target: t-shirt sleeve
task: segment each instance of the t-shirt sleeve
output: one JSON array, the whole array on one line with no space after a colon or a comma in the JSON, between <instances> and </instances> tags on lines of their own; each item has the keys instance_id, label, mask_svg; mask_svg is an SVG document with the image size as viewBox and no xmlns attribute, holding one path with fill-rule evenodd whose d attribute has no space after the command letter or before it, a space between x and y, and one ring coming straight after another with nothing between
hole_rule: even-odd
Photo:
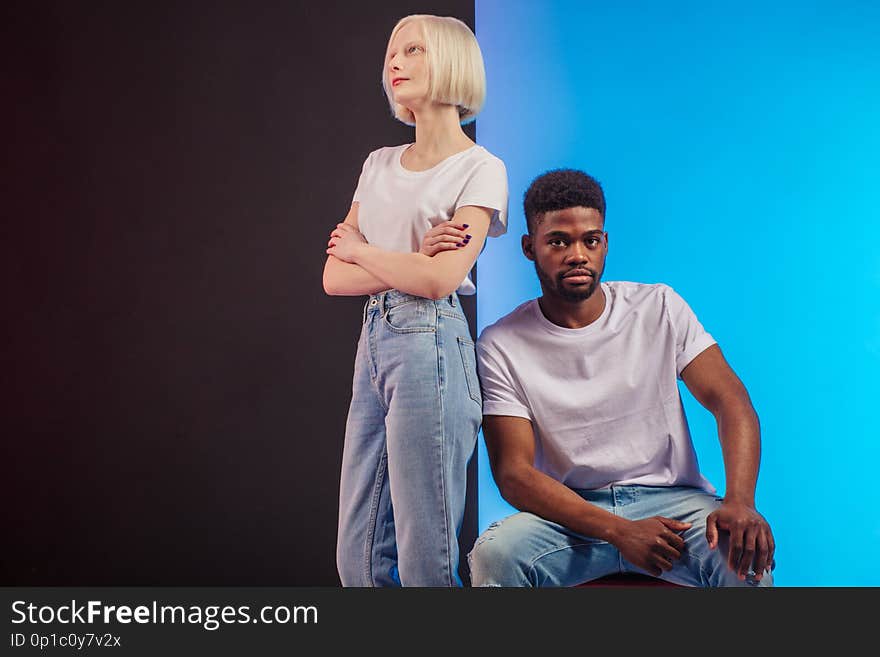
<instances>
[{"instance_id":1,"label":"t-shirt sleeve","mask_svg":"<svg viewBox=\"0 0 880 657\"><path fill-rule=\"evenodd\" d=\"M681 373L690 362L707 348L716 343L715 339L705 330L688 304L671 287L665 287L666 306L675 336L677 377L681 378Z\"/></svg>"},{"instance_id":2,"label":"t-shirt sleeve","mask_svg":"<svg viewBox=\"0 0 880 657\"><path fill-rule=\"evenodd\" d=\"M489 227L488 236L496 237L505 233L507 229L508 197L508 182L506 168L503 162L495 156L480 163L475 169L467 181L455 205L456 210L460 207L468 205L485 207L494 210Z\"/></svg>"},{"instance_id":3,"label":"t-shirt sleeve","mask_svg":"<svg viewBox=\"0 0 880 657\"><path fill-rule=\"evenodd\" d=\"M520 394L505 360L500 357L494 348L482 340L478 340L477 347L478 372L483 396L483 414L520 417L532 420L530 411Z\"/></svg>"},{"instance_id":4,"label":"t-shirt sleeve","mask_svg":"<svg viewBox=\"0 0 880 657\"><path fill-rule=\"evenodd\" d=\"M370 153L364 162L353 197L352 203L356 202L360 203L365 190L367 183L366 181L369 174L369 170L372 162L374 153Z\"/></svg>"}]
</instances>

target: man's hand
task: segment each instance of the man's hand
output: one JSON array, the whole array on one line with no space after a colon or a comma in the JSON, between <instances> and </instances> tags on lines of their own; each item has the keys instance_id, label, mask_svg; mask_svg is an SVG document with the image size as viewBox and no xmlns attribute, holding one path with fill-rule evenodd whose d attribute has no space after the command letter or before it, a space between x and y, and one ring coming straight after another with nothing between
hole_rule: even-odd
<instances>
[{"instance_id":1,"label":"man's hand","mask_svg":"<svg viewBox=\"0 0 880 657\"><path fill-rule=\"evenodd\" d=\"M655 516L643 520L629 521L621 538L614 543L624 557L631 563L645 570L656 577L664 571L671 570L673 562L680 557L685 545L684 539L676 533L691 528L691 523L682 522L660 516Z\"/></svg>"},{"instance_id":2,"label":"man's hand","mask_svg":"<svg viewBox=\"0 0 880 657\"><path fill-rule=\"evenodd\" d=\"M706 538L711 549L717 549L719 530L726 531L730 533L730 545L728 559L728 567L739 575L739 579L744 580L750 568L753 567L756 580L760 581L764 574L765 569L772 565L775 548L775 543L768 523L754 508L741 502L724 500L719 508L707 517Z\"/></svg>"},{"instance_id":3,"label":"man's hand","mask_svg":"<svg viewBox=\"0 0 880 657\"><path fill-rule=\"evenodd\" d=\"M339 223L331 233L326 253L335 257L345 262L352 263L355 251L360 245L368 243L363 235L353 226L347 223Z\"/></svg>"},{"instance_id":4,"label":"man's hand","mask_svg":"<svg viewBox=\"0 0 880 657\"><path fill-rule=\"evenodd\" d=\"M432 228L425 234L419 253L431 257L443 251L455 250L464 247L469 243L471 236L465 232L469 225L456 223L451 220L440 223Z\"/></svg>"}]
</instances>

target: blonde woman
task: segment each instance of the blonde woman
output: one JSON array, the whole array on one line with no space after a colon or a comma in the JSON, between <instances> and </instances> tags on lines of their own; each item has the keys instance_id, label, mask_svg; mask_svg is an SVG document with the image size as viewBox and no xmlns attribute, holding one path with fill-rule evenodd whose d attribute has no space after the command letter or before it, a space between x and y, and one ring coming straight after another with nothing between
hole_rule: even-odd
<instances>
[{"instance_id":1,"label":"blonde woman","mask_svg":"<svg viewBox=\"0 0 880 657\"><path fill-rule=\"evenodd\" d=\"M485 76L481 52L471 29L455 18L413 14L400 20L391 32L383 68L383 86L395 117L416 129L414 143L377 149L366 158L348 215L330 234L324 273L324 290L332 295L368 295L355 365L352 399L347 420L340 489L337 565L343 586L458 586L458 535L464 511L467 463L473 452L481 420L481 397L475 366L474 346L457 295L475 293L469 274L487 237L505 233L508 196L506 171L502 161L469 139L460 126L476 117L485 99Z\"/></svg>"}]
</instances>

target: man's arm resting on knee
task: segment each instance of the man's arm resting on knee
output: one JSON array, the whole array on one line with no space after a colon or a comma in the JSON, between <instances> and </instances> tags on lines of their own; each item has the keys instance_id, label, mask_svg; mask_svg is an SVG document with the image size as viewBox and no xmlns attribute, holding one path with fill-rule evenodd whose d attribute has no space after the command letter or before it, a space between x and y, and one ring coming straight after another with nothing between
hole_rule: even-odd
<instances>
[{"instance_id":1,"label":"man's arm resting on knee","mask_svg":"<svg viewBox=\"0 0 880 657\"><path fill-rule=\"evenodd\" d=\"M607 541L619 549L625 558L655 575L672 568L672 562L679 558L684 545L683 539L676 533L688 528L690 524L659 517L635 521L624 519L586 501L570 488L534 467L535 439L531 421L521 417L485 415L483 419L483 430L493 476L504 499L517 509L529 512L583 535Z\"/></svg>"},{"instance_id":2,"label":"man's arm resting on knee","mask_svg":"<svg viewBox=\"0 0 880 657\"><path fill-rule=\"evenodd\" d=\"M743 579L753 562L757 579L761 578L765 568L772 564L775 543L769 525L755 508L755 491L760 459L760 428L758 418L745 387L726 361L719 347L714 344L694 358L681 372L681 378L694 396L716 419L725 468L726 488L722 507L707 518L707 539L712 548L718 547L718 529L730 532L730 550L728 565Z\"/></svg>"},{"instance_id":3,"label":"man's arm resting on knee","mask_svg":"<svg viewBox=\"0 0 880 657\"><path fill-rule=\"evenodd\" d=\"M578 533L608 541L619 531L622 519L586 501L567 486L538 470L534 466L535 440L531 422L527 419L519 417L486 415L483 419L483 430L493 476L504 499L517 509L530 512L543 518L562 525Z\"/></svg>"}]
</instances>

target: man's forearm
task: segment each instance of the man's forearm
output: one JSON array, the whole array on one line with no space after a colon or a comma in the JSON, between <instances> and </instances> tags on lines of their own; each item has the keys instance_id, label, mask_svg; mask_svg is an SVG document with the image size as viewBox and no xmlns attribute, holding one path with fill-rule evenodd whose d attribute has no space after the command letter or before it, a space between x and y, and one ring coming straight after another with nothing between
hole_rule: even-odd
<instances>
[{"instance_id":1,"label":"man's forearm","mask_svg":"<svg viewBox=\"0 0 880 657\"><path fill-rule=\"evenodd\" d=\"M499 488L504 498L517 509L530 512L552 522L562 525L577 533L614 543L622 531L627 521L585 500L567 486L532 467L523 467L500 477Z\"/></svg>"},{"instance_id":2,"label":"man's forearm","mask_svg":"<svg viewBox=\"0 0 880 657\"><path fill-rule=\"evenodd\" d=\"M716 419L725 467L726 481L725 499L742 502L752 507L755 505L755 492L760 459L760 430L758 417L748 399L733 399L721 405L716 415Z\"/></svg>"},{"instance_id":3,"label":"man's forearm","mask_svg":"<svg viewBox=\"0 0 880 657\"><path fill-rule=\"evenodd\" d=\"M754 508L755 489L760 458L760 433L759 422L746 388L727 363L717 344L707 348L692 360L681 372L681 377L690 391L704 407L712 413L716 420L726 474L726 488L725 499L738 501Z\"/></svg>"}]
</instances>

